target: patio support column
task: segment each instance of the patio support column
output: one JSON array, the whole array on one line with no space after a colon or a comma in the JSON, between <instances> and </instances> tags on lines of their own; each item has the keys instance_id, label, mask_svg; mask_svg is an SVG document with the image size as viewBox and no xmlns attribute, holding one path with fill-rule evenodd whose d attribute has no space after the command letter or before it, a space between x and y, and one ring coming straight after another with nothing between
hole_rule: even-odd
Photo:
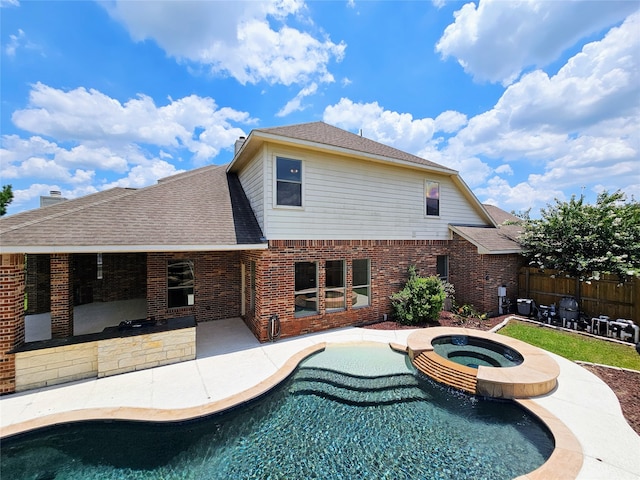
<instances>
[{"instance_id":1,"label":"patio support column","mask_svg":"<svg viewBox=\"0 0 640 480\"><path fill-rule=\"evenodd\" d=\"M15 354L9 353L14 349L24 344L25 336L24 311L25 277L24 254L1 254L0 259L0 394L15 392Z\"/></svg>"},{"instance_id":2,"label":"patio support column","mask_svg":"<svg viewBox=\"0 0 640 480\"><path fill-rule=\"evenodd\" d=\"M64 338L73 336L73 283L71 265L71 254L51 254L50 259L51 295L51 326L52 338Z\"/></svg>"}]
</instances>

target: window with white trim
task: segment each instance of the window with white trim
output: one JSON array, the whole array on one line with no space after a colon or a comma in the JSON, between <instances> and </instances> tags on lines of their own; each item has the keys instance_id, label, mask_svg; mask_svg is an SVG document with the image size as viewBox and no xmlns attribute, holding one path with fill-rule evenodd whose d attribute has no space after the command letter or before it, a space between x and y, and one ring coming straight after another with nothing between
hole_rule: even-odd
<instances>
[{"instance_id":1,"label":"window with white trim","mask_svg":"<svg viewBox=\"0 0 640 480\"><path fill-rule=\"evenodd\" d=\"M285 206L302 207L302 161L298 160L281 157L276 157L276 206Z\"/></svg>"},{"instance_id":2,"label":"window with white trim","mask_svg":"<svg viewBox=\"0 0 640 480\"><path fill-rule=\"evenodd\" d=\"M352 262L352 306L354 308L369 306L370 304L371 293L370 286L371 282L370 277L370 259L354 259Z\"/></svg>"},{"instance_id":3,"label":"window with white trim","mask_svg":"<svg viewBox=\"0 0 640 480\"><path fill-rule=\"evenodd\" d=\"M425 181L425 195L426 199L425 206L426 210L425 212L427 216L440 216L439 208L440 190L439 182L429 181Z\"/></svg>"}]
</instances>

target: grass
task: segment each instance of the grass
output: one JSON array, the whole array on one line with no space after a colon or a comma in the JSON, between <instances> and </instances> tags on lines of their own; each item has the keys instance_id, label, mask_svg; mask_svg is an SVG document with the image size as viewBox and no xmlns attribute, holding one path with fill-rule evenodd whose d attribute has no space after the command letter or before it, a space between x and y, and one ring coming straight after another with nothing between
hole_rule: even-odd
<instances>
[{"instance_id":1,"label":"grass","mask_svg":"<svg viewBox=\"0 0 640 480\"><path fill-rule=\"evenodd\" d=\"M624 345L574 333L557 330L525 322L511 320L504 328L500 329L499 333L525 342L561 356L573 361L582 361L636 370L640 370L640 358L633 345Z\"/></svg>"}]
</instances>

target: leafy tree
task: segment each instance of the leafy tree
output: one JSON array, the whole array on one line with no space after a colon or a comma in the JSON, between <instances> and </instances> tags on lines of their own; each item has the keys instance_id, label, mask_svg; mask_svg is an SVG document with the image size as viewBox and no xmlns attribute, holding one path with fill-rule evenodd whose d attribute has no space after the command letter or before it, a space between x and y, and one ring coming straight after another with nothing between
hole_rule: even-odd
<instances>
[{"instance_id":1,"label":"leafy tree","mask_svg":"<svg viewBox=\"0 0 640 480\"><path fill-rule=\"evenodd\" d=\"M598 279L602 273L616 274L622 281L631 277L640 277L640 204L634 200L627 202L624 193L617 191L612 194L605 192L599 195L594 205L584 203L584 197L577 199L574 195L568 203L556 200L556 204L541 210L541 219L526 222L520 240L523 246L523 254L528 258L530 265L545 269L554 269L577 278L581 281Z\"/></svg>"},{"instance_id":2,"label":"leafy tree","mask_svg":"<svg viewBox=\"0 0 640 480\"><path fill-rule=\"evenodd\" d=\"M423 277L419 277L416 272L415 267L411 266L409 269L409 278L403 289L390 297L396 318L401 323L408 325L415 325L426 322L437 320L442 309L446 294L442 283L437 276Z\"/></svg>"},{"instance_id":3,"label":"leafy tree","mask_svg":"<svg viewBox=\"0 0 640 480\"><path fill-rule=\"evenodd\" d=\"M0 193L0 216L4 216L6 213L7 206L12 202L13 198L12 185L4 185Z\"/></svg>"}]
</instances>

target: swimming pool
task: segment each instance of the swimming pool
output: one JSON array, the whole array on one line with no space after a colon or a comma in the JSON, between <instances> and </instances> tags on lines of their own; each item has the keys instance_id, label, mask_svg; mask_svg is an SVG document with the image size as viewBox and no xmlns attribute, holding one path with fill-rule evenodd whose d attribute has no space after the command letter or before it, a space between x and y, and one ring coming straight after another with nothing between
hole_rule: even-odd
<instances>
[{"instance_id":1,"label":"swimming pool","mask_svg":"<svg viewBox=\"0 0 640 480\"><path fill-rule=\"evenodd\" d=\"M491 479L512 478L534 470L550 456L554 446L548 430L531 415L514 403L483 400L454 392L429 380L417 373L406 355L393 351L386 345L329 345L325 351L307 358L285 382L258 400L223 413L192 421L176 423L104 422L87 422L57 426L3 440L0 461L2 478L74 479L133 478L149 479L164 478L412 478Z\"/></svg>"}]
</instances>

